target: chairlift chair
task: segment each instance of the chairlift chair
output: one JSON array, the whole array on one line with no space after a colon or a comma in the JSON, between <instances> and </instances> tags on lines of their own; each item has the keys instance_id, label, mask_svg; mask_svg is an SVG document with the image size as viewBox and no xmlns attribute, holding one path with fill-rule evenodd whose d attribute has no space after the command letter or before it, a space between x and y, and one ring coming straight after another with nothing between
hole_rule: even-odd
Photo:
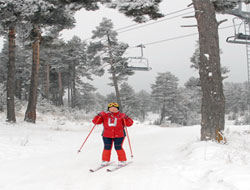
<instances>
[{"instance_id":1,"label":"chairlift chair","mask_svg":"<svg viewBox=\"0 0 250 190\"><path fill-rule=\"evenodd\" d=\"M141 45L136 46L141 48L141 56L139 57L129 57L129 64L133 66L126 66L127 71L128 70L139 71L149 71L153 69L150 66L149 68L149 63L148 59L143 57L143 48L145 48L145 46L143 44L139 44ZM142 66L136 66L138 65L144 65Z\"/></svg>"},{"instance_id":2,"label":"chairlift chair","mask_svg":"<svg viewBox=\"0 0 250 190\"><path fill-rule=\"evenodd\" d=\"M243 44L250 44L250 35L241 33L239 31L241 26L243 22L240 25L237 32L235 21L235 20L239 18L235 18L233 19L234 31L235 32L234 36L231 36L226 39L226 40L228 43ZM243 23L246 24L250 24L248 23ZM248 27L250 26L246 26L244 27Z\"/></svg>"},{"instance_id":3,"label":"chairlift chair","mask_svg":"<svg viewBox=\"0 0 250 190\"><path fill-rule=\"evenodd\" d=\"M132 66L127 66L126 68L127 70L140 71L149 71L153 69L150 67L149 66L149 62L147 58L139 57L130 57L129 60L131 61L129 61L130 63L128 64ZM136 66L138 65L144 65L142 66ZM135 62L136 61L138 62Z\"/></svg>"}]
</instances>

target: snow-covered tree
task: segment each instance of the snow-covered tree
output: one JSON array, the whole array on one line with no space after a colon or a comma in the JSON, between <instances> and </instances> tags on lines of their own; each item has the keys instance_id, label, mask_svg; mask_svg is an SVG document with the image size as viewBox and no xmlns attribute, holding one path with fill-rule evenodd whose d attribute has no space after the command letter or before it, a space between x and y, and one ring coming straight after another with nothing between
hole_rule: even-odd
<instances>
[{"instance_id":1,"label":"snow-covered tree","mask_svg":"<svg viewBox=\"0 0 250 190\"><path fill-rule=\"evenodd\" d=\"M14 81L15 71L14 73L15 65L15 45L16 27L18 27L26 30L26 37L31 39L33 41L32 45L33 53L33 61L31 81L30 88L29 101L25 116L25 121L35 122L36 118L37 84L38 86L38 70L40 61L39 50L39 46L41 38L41 29L43 29L47 32L51 32L51 34L58 32L64 28L69 28L73 26L74 19L72 16L72 11L68 10L65 6L62 6L58 0L30 0L32 1L18 0L13 1L7 0L1 0L0 7L0 19L1 31L9 31L9 52L11 52L9 55L9 77L7 87L7 93L13 94L14 90ZM12 96L7 95L9 100L10 104L14 101ZM10 106L12 111L15 106ZM7 113L7 121L9 115ZM13 116L13 110L11 115ZM15 120L14 118L9 120Z\"/></svg>"},{"instance_id":2,"label":"snow-covered tree","mask_svg":"<svg viewBox=\"0 0 250 190\"><path fill-rule=\"evenodd\" d=\"M181 94L183 98L180 102L182 104L187 108L187 111L185 113L186 124L189 125L199 124L201 119L200 120L201 106L201 91L200 82L199 78L192 77L184 84L185 88L181 90Z\"/></svg>"},{"instance_id":3,"label":"snow-covered tree","mask_svg":"<svg viewBox=\"0 0 250 190\"><path fill-rule=\"evenodd\" d=\"M144 90L139 91L141 92L136 93L136 97L138 102L139 114L139 118L140 118L144 121L146 118L148 112L151 111L152 111L151 108L153 103L152 100L150 93L149 93Z\"/></svg>"},{"instance_id":4,"label":"snow-covered tree","mask_svg":"<svg viewBox=\"0 0 250 190\"><path fill-rule=\"evenodd\" d=\"M30 56L31 54L29 50L27 50L27 47L22 46L22 45L17 39L15 47L16 51L15 55L15 65L16 69L15 74L15 94L18 99L25 99L28 92L27 89L28 89L30 73ZM4 47L0 53L0 83L2 83L6 84L7 78L6 73L7 73L8 53L8 41L4 41Z\"/></svg>"},{"instance_id":5,"label":"snow-covered tree","mask_svg":"<svg viewBox=\"0 0 250 190\"><path fill-rule=\"evenodd\" d=\"M202 93L202 101L201 112L202 116L201 125L201 140L215 140L219 141L223 140L222 134L224 129L225 119L225 99L223 91L223 79L221 70L220 59L219 38L218 31L218 27L221 22L217 22L216 17L216 11L218 12L224 9L231 9L235 7L239 1L232 0L228 1L222 0L192 0L195 11L195 16L197 23L199 34L199 47L200 53L199 70ZM248 3L248 0L244 1Z\"/></svg>"},{"instance_id":6,"label":"snow-covered tree","mask_svg":"<svg viewBox=\"0 0 250 190\"><path fill-rule=\"evenodd\" d=\"M65 43L62 39L56 38L51 39L51 37L43 37L43 38L40 49L40 62L41 66L40 71L40 76L39 83L41 86L41 95L42 97L53 101L55 105L62 105L63 103L62 99L63 91L62 76L62 72L61 68L66 67L63 63L63 58L64 54L63 47L65 47Z\"/></svg>"},{"instance_id":7,"label":"snow-covered tree","mask_svg":"<svg viewBox=\"0 0 250 190\"><path fill-rule=\"evenodd\" d=\"M86 1L82 0L59 0L62 2L66 4L70 4L71 5L73 10L79 10L83 8L87 10L95 10L99 9L99 7L98 3L101 3L105 5L110 8L116 9L123 14L134 19L137 22L143 22L149 19L156 19L164 16L159 11L159 4L160 4L162 0L132 0L134 1L128 0L90 0Z\"/></svg>"},{"instance_id":8,"label":"snow-covered tree","mask_svg":"<svg viewBox=\"0 0 250 190\"><path fill-rule=\"evenodd\" d=\"M42 0L37 1L30 6L34 7L32 14L31 14L24 20L32 25L31 35L30 36L33 41L32 46L33 51L32 62L32 66L31 83L30 87L29 100L27 108L25 115L25 121L31 122L35 123L36 117L36 108L37 96L38 76L38 72L40 61L40 52L41 30L42 28L46 30L46 32L52 35L60 31L65 28L69 28L73 27L74 22L73 13L66 7L61 5L58 0L48 1Z\"/></svg>"},{"instance_id":9,"label":"snow-covered tree","mask_svg":"<svg viewBox=\"0 0 250 190\"><path fill-rule=\"evenodd\" d=\"M111 102L116 102L116 94L112 92L113 93L107 94L106 99L108 103ZM107 108L107 104L106 103L105 110Z\"/></svg>"},{"instance_id":10,"label":"snow-covered tree","mask_svg":"<svg viewBox=\"0 0 250 190\"><path fill-rule=\"evenodd\" d=\"M212 0L213 4L214 2L215 10L218 12L222 12L226 10L230 10L234 8L238 5L239 2L243 2L247 4L249 4L250 2L250 0Z\"/></svg>"},{"instance_id":11,"label":"snow-covered tree","mask_svg":"<svg viewBox=\"0 0 250 190\"><path fill-rule=\"evenodd\" d=\"M95 50L93 50L91 45L88 45L75 35L72 39L67 42L65 47L62 48L62 64L57 65L53 66L57 71L59 67L62 70L66 70L63 72L67 72L68 96L69 105L73 108L76 106L77 102L79 102L78 97L76 94L77 91L82 94L93 93L94 89L88 82L89 80L93 80L92 77L93 74L100 76L104 73L102 72L96 72L97 68L99 68L101 63L100 59ZM89 91L92 88L93 90ZM87 87L89 88L84 88Z\"/></svg>"},{"instance_id":12,"label":"snow-covered tree","mask_svg":"<svg viewBox=\"0 0 250 190\"><path fill-rule=\"evenodd\" d=\"M248 100L249 102L248 93L248 84L246 83L238 83L226 82L225 81L224 86L226 101L226 113L228 114L231 112L236 114L241 112L242 113L247 110L248 110Z\"/></svg>"},{"instance_id":13,"label":"snow-covered tree","mask_svg":"<svg viewBox=\"0 0 250 190\"><path fill-rule=\"evenodd\" d=\"M198 70L199 70L199 65L201 64L200 61L200 54L199 43L197 42L194 53L193 54L191 58L190 59L191 63L192 63L190 67L195 69ZM225 75L230 72L229 68L225 66L222 66L221 69L221 74L225 76L222 77L226 78L226 76ZM220 49L220 54L222 54L222 52Z\"/></svg>"},{"instance_id":14,"label":"snow-covered tree","mask_svg":"<svg viewBox=\"0 0 250 190\"><path fill-rule=\"evenodd\" d=\"M86 44L82 42L80 38L76 36L75 36L69 41L68 41L66 46L64 50L64 60L67 65L67 68L69 72L68 79L68 90L69 99L68 97L69 103L73 109L76 105L76 98L77 100L76 93L76 78L80 76L77 76L77 69L82 63L86 63L86 55L85 51L86 47Z\"/></svg>"},{"instance_id":15,"label":"snow-covered tree","mask_svg":"<svg viewBox=\"0 0 250 190\"><path fill-rule=\"evenodd\" d=\"M120 110L122 111L122 103L121 101L118 83L128 79L127 78L128 76L133 74L135 73L126 69L128 63L127 62L127 58L122 57L128 46L128 45L124 43L118 41L117 36L117 32L113 30L113 24L111 20L104 17L102 21L99 25L93 32L93 34L92 39L97 40L99 41L93 42L92 41L91 46L93 49L97 49L98 52L102 54L102 61L104 65L106 64L110 66L109 73L111 73L112 77L110 78L113 82L109 85L115 86L116 100L120 106Z\"/></svg>"},{"instance_id":16,"label":"snow-covered tree","mask_svg":"<svg viewBox=\"0 0 250 190\"><path fill-rule=\"evenodd\" d=\"M94 93L96 89L91 84L87 83L85 83L80 80L78 84L77 85L77 91L76 89L77 97L76 104L78 108L83 109L85 109L86 113L89 113L91 111L95 111L96 102L96 98L95 93Z\"/></svg>"},{"instance_id":17,"label":"snow-covered tree","mask_svg":"<svg viewBox=\"0 0 250 190\"><path fill-rule=\"evenodd\" d=\"M5 85L7 78L7 74L6 76L7 71L8 55L8 44L6 40L4 40L3 47L3 48L0 53L0 83L4 83Z\"/></svg>"},{"instance_id":18,"label":"snow-covered tree","mask_svg":"<svg viewBox=\"0 0 250 190\"><path fill-rule=\"evenodd\" d=\"M178 78L169 72L164 72L166 73L158 73L158 75L156 78L155 84L151 84L152 92L152 97L155 102L155 104L157 104L160 111L160 117L159 124L161 125L166 117L170 119L170 121L174 121L174 112L176 109L178 93Z\"/></svg>"},{"instance_id":19,"label":"snow-covered tree","mask_svg":"<svg viewBox=\"0 0 250 190\"><path fill-rule=\"evenodd\" d=\"M16 10L14 8L15 3L8 0L1 0L0 3L0 34L4 34L7 35L8 33L8 46L9 54L8 52L7 73L7 82L6 86L7 96L7 119L5 119L9 122L16 122L15 111L15 100L14 98L15 88L15 43L16 33L15 28L17 24L17 18L16 14L18 14Z\"/></svg>"},{"instance_id":20,"label":"snow-covered tree","mask_svg":"<svg viewBox=\"0 0 250 190\"><path fill-rule=\"evenodd\" d=\"M4 88L5 90L4 85L3 83L0 83L0 112L3 112L4 110L5 103L4 98L5 100L5 93L6 95Z\"/></svg>"},{"instance_id":21,"label":"snow-covered tree","mask_svg":"<svg viewBox=\"0 0 250 190\"><path fill-rule=\"evenodd\" d=\"M100 112L100 110L106 110L107 108L107 97L97 92L95 95L96 100L95 105L95 110L96 112Z\"/></svg>"},{"instance_id":22,"label":"snow-covered tree","mask_svg":"<svg viewBox=\"0 0 250 190\"><path fill-rule=\"evenodd\" d=\"M121 94L121 100L123 107L123 112L132 117L138 117L139 115L139 105L138 98L135 93L135 92L131 86L127 83L125 82L121 84L120 92Z\"/></svg>"}]
</instances>

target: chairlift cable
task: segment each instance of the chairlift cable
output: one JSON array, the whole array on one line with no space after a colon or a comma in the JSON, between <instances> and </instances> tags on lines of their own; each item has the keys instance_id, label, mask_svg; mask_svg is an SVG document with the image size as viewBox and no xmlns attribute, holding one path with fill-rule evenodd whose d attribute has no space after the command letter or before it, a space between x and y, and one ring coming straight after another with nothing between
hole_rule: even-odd
<instances>
[{"instance_id":1,"label":"chairlift cable","mask_svg":"<svg viewBox=\"0 0 250 190\"><path fill-rule=\"evenodd\" d=\"M156 44L168 41L170 41L183 38L193 36L199 34L198 32L190 34L189 34L175 37L162 40L152 42L146 43L141 43L146 46L147 46ZM219 30L230 28L235 26L233 25L229 26L219 28ZM137 46L132 46L134 47L130 47L127 49L132 48L137 48Z\"/></svg>"},{"instance_id":2,"label":"chairlift cable","mask_svg":"<svg viewBox=\"0 0 250 190\"><path fill-rule=\"evenodd\" d=\"M147 46L156 44L165 42L179 39L188 37L198 35L199 33L197 32L195 33L193 33L185 35L175 37L162 40L152 42L146 43L141 43L146 46ZM233 25L229 25L231 26L227 26L219 28L219 30L230 28L235 26ZM138 48L138 45L134 46L132 46L127 48L126 51L127 49ZM104 54L108 52L104 52L99 55L100 56ZM234 25L237 26L241 24L236 24L238 25Z\"/></svg>"},{"instance_id":3,"label":"chairlift cable","mask_svg":"<svg viewBox=\"0 0 250 190\"><path fill-rule=\"evenodd\" d=\"M176 11L166 14L164 14L163 20L167 19L164 17L168 16L181 12L186 11L184 10L188 10L194 7L190 7L188 8L187 8ZM142 24L143 23L137 23L135 24L134 24L123 27L116 29L115 31L123 30L128 28ZM159 20L158 20L156 20L152 23L159 22ZM148 22L154 19L149 19L151 20L147 21ZM120 33L122 32L117 32ZM150 24L152 24L151 22Z\"/></svg>"},{"instance_id":4,"label":"chairlift cable","mask_svg":"<svg viewBox=\"0 0 250 190\"><path fill-rule=\"evenodd\" d=\"M156 21L152 23L145 24L134 28L125 30L120 32L118 32L118 34L134 30L145 27L151 25L162 22L168 20L169 20L180 17L181 16L188 15L186 14L194 13L194 11L185 13L175 16L168 18L167 18L160 20Z\"/></svg>"},{"instance_id":5,"label":"chairlift cable","mask_svg":"<svg viewBox=\"0 0 250 190\"><path fill-rule=\"evenodd\" d=\"M176 18L180 16L184 16L186 14L193 13L191 12L190 12L176 16L175 17L165 18L167 16L171 15L187 10L192 8L193 7L188 7L190 8L187 8L175 11L164 15L163 20L163 21L172 19ZM137 25L141 25L143 23L138 23L130 25L123 27L113 30L115 31L118 32L117 31L126 29ZM143 25L139 27L137 27L133 29L130 30L132 30L142 27L144 27L144 25L151 25L155 24L159 22L163 22L161 20L157 20L151 23L146 24L146 23ZM93 39L91 38L92 37L88 38L82 41L87 41ZM119 32L118 33L122 33L127 31L128 30ZM150 19L149 21L153 20L154 19Z\"/></svg>"}]
</instances>

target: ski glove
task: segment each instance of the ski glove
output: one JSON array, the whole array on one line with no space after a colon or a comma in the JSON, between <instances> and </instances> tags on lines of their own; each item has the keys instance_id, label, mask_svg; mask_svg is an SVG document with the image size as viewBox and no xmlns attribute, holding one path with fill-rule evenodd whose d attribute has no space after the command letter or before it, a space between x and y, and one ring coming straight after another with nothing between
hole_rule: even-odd
<instances>
[{"instance_id":1,"label":"ski glove","mask_svg":"<svg viewBox=\"0 0 250 190\"><path fill-rule=\"evenodd\" d=\"M125 114L123 118L125 119L127 119L130 118L126 115Z\"/></svg>"},{"instance_id":2,"label":"ski glove","mask_svg":"<svg viewBox=\"0 0 250 190\"><path fill-rule=\"evenodd\" d=\"M96 115L103 117L105 113L103 112L101 112Z\"/></svg>"}]
</instances>

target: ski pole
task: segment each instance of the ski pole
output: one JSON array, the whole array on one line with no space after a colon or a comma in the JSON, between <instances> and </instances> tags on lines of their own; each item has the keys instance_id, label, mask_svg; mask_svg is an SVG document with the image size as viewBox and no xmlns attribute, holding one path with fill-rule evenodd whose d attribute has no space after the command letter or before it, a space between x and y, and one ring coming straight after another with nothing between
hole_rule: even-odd
<instances>
[{"instance_id":1,"label":"ski pole","mask_svg":"<svg viewBox=\"0 0 250 190\"><path fill-rule=\"evenodd\" d=\"M126 126L126 122L124 118L124 120L125 128L128 139L130 150L131 154L131 158L133 158L133 155L132 148L129 136L128 131Z\"/></svg>"},{"instance_id":2,"label":"ski pole","mask_svg":"<svg viewBox=\"0 0 250 190\"><path fill-rule=\"evenodd\" d=\"M88 135L79 149L78 152L79 154L81 151L81 150L89 137L92 132L97 124L95 124L92 128ZM99 119L100 121L101 116L100 116L97 121L96 123L98 123Z\"/></svg>"}]
</instances>

